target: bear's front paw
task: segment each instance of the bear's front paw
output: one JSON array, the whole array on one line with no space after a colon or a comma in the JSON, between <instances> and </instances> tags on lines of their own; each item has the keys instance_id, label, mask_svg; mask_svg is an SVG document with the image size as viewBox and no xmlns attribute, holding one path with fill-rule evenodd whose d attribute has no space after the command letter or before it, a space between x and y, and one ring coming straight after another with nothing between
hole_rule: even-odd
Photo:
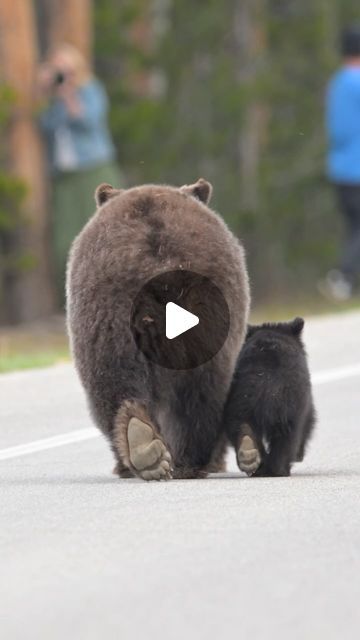
<instances>
[{"instance_id":1,"label":"bear's front paw","mask_svg":"<svg viewBox=\"0 0 360 640\"><path fill-rule=\"evenodd\" d=\"M260 465L261 461L261 456L259 451L255 442L249 435L245 435L241 440L240 445L237 452L237 460L239 468L243 471L249 475L253 475L257 470Z\"/></svg>"},{"instance_id":2,"label":"bear's front paw","mask_svg":"<svg viewBox=\"0 0 360 640\"><path fill-rule=\"evenodd\" d=\"M134 417L130 419L128 426L128 438L131 463L138 476L147 481L154 480L164 480L171 479L172 475L171 462L171 456L165 445L155 434L151 426L143 422L137 418Z\"/></svg>"}]
</instances>

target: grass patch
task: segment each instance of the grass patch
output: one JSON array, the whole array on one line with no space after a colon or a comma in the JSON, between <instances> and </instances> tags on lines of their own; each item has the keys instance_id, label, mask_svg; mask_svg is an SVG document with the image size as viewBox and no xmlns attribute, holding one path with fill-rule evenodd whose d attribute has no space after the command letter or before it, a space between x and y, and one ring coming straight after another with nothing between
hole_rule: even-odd
<instances>
[{"instance_id":1,"label":"grass patch","mask_svg":"<svg viewBox=\"0 0 360 640\"><path fill-rule=\"evenodd\" d=\"M353 297L349 302L342 303L330 302L320 297L316 298L307 298L290 301L285 301L278 300L274 303L270 303L262 305L256 305L252 308L250 321L253 323L276 322L290 320L297 316L305 317L305 320L311 317L332 314L339 314L350 311L360 311L360 297Z\"/></svg>"},{"instance_id":2,"label":"grass patch","mask_svg":"<svg viewBox=\"0 0 360 640\"><path fill-rule=\"evenodd\" d=\"M45 351L25 353L13 353L0 356L0 374L18 370L23 370L35 368L39 368L51 366L60 362L69 361L69 353L65 350L61 351Z\"/></svg>"},{"instance_id":3,"label":"grass patch","mask_svg":"<svg viewBox=\"0 0 360 640\"><path fill-rule=\"evenodd\" d=\"M50 319L44 322L10 327L0 327L0 374L18 370L46 367L70 360L68 341L65 331L64 321L62 317L58 318Z\"/></svg>"}]
</instances>

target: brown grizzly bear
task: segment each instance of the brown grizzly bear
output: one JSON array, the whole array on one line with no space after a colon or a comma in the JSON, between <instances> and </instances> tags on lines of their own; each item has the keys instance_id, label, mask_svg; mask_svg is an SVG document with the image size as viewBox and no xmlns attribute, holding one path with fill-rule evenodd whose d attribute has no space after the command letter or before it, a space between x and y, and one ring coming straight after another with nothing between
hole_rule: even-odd
<instances>
[{"instance_id":1,"label":"brown grizzly bear","mask_svg":"<svg viewBox=\"0 0 360 640\"><path fill-rule=\"evenodd\" d=\"M146 185L126 190L117 190L108 185L100 185L96 191L97 211L73 243L69 259L67 278L67 308L69 336L75 363L87 396L92 415L96 423L109 440L117 462L116 471L121 477L138 476L146 480L203 477L211 470L221 469L225 443L222 415L237 357L245 337L249 306L249 288L243 248L219 216L207 207L213 188L201 178L196 184L179 188L167 186ZM222 293L227 303L230 321L227 338L215 356L197 366L184 370L157 365L139 350L130 324L134 301L144 285L156 275L188 269L209 279ZM155 319L145 315L138 320L151 326ZM157 340L150 332L146 340ZM186 308L187 291L182 305Z\"/></svg>"}]
</instances>

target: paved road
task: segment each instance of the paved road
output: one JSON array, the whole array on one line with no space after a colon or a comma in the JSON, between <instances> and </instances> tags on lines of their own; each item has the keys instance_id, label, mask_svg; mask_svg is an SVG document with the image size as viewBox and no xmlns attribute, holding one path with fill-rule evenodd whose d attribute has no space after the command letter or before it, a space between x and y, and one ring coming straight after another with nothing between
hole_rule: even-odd
<instances>
[{"instance_id":1,"label":"paved road","mask_svg":"<svg viewBox=\"0 0 360 640\"><path fill-rule=\"evenodd\" d=\"M81 391L70 366L0 377L0 631L1 640L98 640L156 638L207 640L229 637L273 640L358 640L360 631L360 312L309 321L306 340L311 360L319 418L318 430L305 463L298 465L290 479L251 479L238 475L230 459L231 474L205 480L147 484L137 480L118 480L111 475L112 459L106 444L91 427Z\"/></svg>"}]
</instances>

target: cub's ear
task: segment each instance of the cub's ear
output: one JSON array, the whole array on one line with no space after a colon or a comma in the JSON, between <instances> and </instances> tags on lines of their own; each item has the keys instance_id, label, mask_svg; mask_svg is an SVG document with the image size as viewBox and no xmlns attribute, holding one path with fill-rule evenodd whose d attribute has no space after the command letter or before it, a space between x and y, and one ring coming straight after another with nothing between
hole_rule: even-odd
<instances>
[{"instance_id":1,"label":"cub's ear","mask_svg":"<svg viewBox=\"0 0 360 640\"><path fill-rule=\"evenodd\" d=\"M98 207L100 207L107 202L107 201L115 196L120 194L124 190L114 189L111 185L106 183L101 183L97 188L95 192L95 200Z\"/></svg>"},{"instance_id":2,"label":"cub's ear","mask_svg":"<svg viewBox=\"0 0 360 640\"><path fill-rule=\"evenodd\" d=\"M191 185L185 185L180 188L181 192L192 196L196 198L202 202L208 204L211 198L212 192L212 185L201 177L195 184Z\"/></svg>"},{"instance_id":3,"label":"cub's ear","mask_svg":"<svg viewBox=\"0 0 360 640\"><path fill-rule=\"evenodd\" d=\"M252 325L248 324L247 327L247 331L245 339L246 340L253 336L256 331L257 331L259 327L256 325Z\"/></svg>"},{"instance_id":4,"label":"cub's ear","mask_svg":"<svg viewBox=\"0 0 360 640\"><path fill-rule=\"evenodd\" d=\"M289 323L290 328L291 332L294 336L300 336L301 333L304 327L305 322L303 318L297 316L294 320Z\"/></svg>"}]
</instances>

